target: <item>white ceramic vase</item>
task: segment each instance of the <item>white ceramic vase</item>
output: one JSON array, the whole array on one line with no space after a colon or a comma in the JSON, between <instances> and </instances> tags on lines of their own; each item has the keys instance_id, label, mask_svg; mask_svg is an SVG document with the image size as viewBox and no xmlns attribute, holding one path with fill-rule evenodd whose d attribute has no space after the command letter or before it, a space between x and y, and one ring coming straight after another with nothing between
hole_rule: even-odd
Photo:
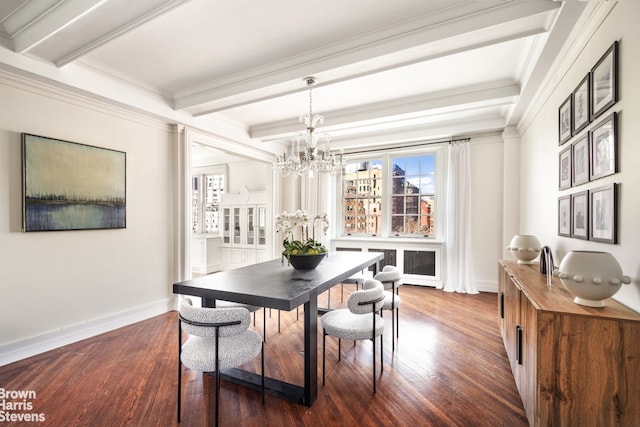
<instances>
[{"instance_id":1,"label":"white ceramic vase","mask_svg":"<svg viewBox=\"0 0 640 427\"><path fill-rule=\"evenodd\" d=\"M610 253L591 251L571 251L564 258L553 274L559 277L564 287L575 297L574 302L581 305L592 307L605 307L604 300L612 296L620 289L621 285L631 283L630 277L623 275L622 269L618 262Z\"/></svg>"},{"instance_id":2,"label":"white ceramic vase","mask_svg":"<svg viewBox=\"0 0 640 427\"><path fill-rule=\"evenodd\" d=\"M515 235L506 250L510 250L513 255L518 261L519 264L531 264L538 256L541 249L540 243L536 236L530 235Z\"/></svg>"}]
</instances>

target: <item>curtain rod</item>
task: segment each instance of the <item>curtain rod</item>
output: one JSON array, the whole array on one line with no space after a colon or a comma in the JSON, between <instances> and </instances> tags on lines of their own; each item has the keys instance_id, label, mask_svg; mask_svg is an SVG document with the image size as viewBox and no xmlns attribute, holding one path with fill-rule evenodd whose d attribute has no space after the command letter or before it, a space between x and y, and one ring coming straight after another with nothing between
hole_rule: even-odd
<instances>
[{"instance_id":1,"label":"curtain rod","mask_svg":"<svg viewBox=\"0 0 640 427\"><path fill-rule=\"evenodd\" d=\"M452 139L436 141L425 142L387 147L377 148L370 148L365 150L353 151L345 151L344 155L345 154L349 155L353 154L357 154L375 152L408 148L418 147L431 145L448 143L450 145L454 142L470 141L472 138L455 138L457 139Z\"/></svg>"}]
</instances>

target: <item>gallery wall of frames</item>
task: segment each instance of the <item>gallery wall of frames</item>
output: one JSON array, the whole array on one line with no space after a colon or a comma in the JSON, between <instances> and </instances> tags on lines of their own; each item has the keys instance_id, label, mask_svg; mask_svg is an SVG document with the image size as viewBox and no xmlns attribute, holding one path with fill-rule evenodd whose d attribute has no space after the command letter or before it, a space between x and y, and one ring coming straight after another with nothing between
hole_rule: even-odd
<instances>
[{"instance_id":1,"label":"gallery wall of frames","mask_svg":"<svg viewBox=\"0 0 640 427\"><path fill-rule=\"evenodd\" d=\"M617 243L618 182L599 186L595 184L586 189L587 183L618 173L618 112L609 110L618 100L618 41L615 41L593 66L561 105L558 112L559 156L559 190L570 190L569 194L561 195L558 200L558 235L580 239L611 243Z\"/></svg>"}]
</instances>

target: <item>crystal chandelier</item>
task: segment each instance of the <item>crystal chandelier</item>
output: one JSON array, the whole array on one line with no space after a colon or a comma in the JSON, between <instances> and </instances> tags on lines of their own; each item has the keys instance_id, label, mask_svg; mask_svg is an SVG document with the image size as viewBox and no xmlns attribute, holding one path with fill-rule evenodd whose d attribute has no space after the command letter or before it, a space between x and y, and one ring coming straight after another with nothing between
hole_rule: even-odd
<instances>
[{"instance_id":1,"label":"crystal chandelier","mask_svg":"<svg viewBox=\"0 0 640 427\"><path fill-rule=\"evenodd\" d=\"M315 127L324 123L324 116L312 113L312 88L316 81L315 77L307 77L303 79L309 89L309 113L299 116L299 122L305 124L307 130L298 132L292 137L290 154L286 152L276 157L276 163L274 167L278 169L283 177L293 174L300 176L307 171L310 175L315 171L335 174L342 169L344 163L342 151L337 155L330 152L329 147L330 135L323 132L315 132Z\"/></svg>"}]
</instances>

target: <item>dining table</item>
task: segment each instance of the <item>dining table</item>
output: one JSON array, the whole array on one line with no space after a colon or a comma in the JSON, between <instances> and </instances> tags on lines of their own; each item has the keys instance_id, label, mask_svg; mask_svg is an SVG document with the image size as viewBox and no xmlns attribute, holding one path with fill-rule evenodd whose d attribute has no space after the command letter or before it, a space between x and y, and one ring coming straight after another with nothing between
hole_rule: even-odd
<instances>
[{"instance_id":1,"label":"dining table","mask_svg":"<svg viewBox=\"0 0 640 427\"><path fill-rule=\"evenodd\" d=\"M304 306L304 350L304 385L293 384L280 379L265 377L265 391L272 395L311 407L317 399L318 393L317 365L318 359L318 339L317 334L319 310L318 303L318 296L351 276L372 266L375 274L384 255L382 252L346 251L329 252L324 260L313 270L298 270L289 265L286 259L277 259L213 273L173 284L173 293L199 297L203 307L215 307L216 300L222 300L288 311ZM220 372L224 379L253 388L260 388L261 376L238 368L233 368Z\"/></svg>"}]
</instances>

